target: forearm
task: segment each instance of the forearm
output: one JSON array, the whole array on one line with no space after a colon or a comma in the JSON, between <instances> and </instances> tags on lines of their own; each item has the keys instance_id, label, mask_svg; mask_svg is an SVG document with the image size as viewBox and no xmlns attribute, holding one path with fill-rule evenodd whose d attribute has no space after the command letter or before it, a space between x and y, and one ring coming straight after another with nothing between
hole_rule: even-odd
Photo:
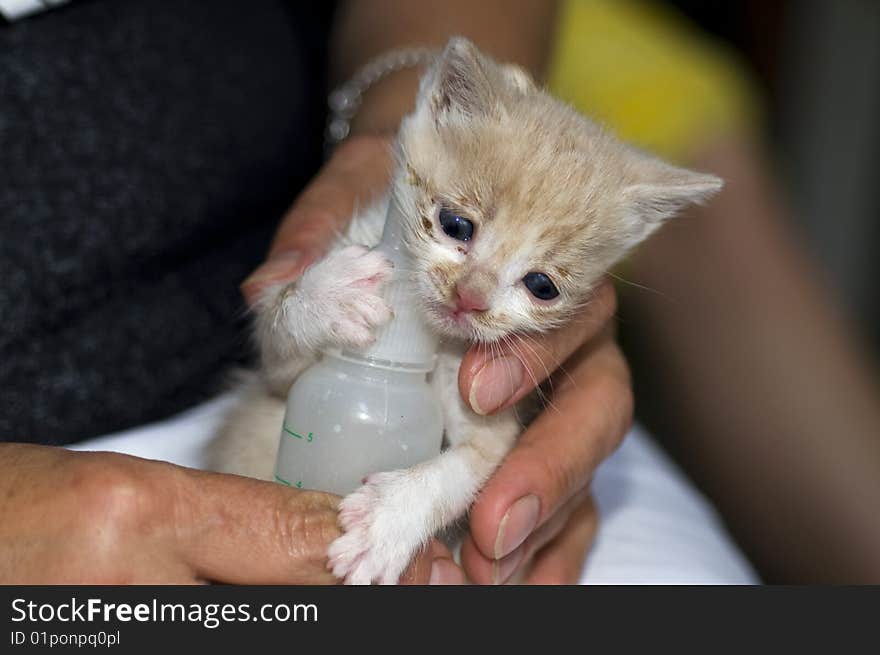
<instances>
[{"instance_id":1,"label":"forearm","mask_svg":"<svg viewBox=\"0 0 880 655\"><path fill-rule=\"evenodd\" d=\"M337 15L331 41L330 62L331 84L342 83L361 66L375 56L393 49L409 47L442 47L452 35L466 36L485 52L502 61L518 63L538 78L542 77L548 57L555 21L556 2L548 0L453 0L414 2L410 0L350 0L341 4ZM365 93L363 104L352 122L353 133L394 131L400 120L413 106L420 71L414 69L393 74Z\"/></svg>"},{"instance_id":2,"label":"forearm","mask_svg":"<svg viewBox=\"0 0 880 655\"><path fill-rule=\"evenodd\" d=\"M784 223L784 210L761 158L738 143L715 147L700 164L727 179L727 187L717 199L662 232L636 259L636 280L667 295L638 294L639 319L656 331L664 386L678 416L681 439L699 476L724 508L727 519L769 569L788 581L880 581L880 394L866 353L858 351L858 339L844 322Z\"/></svg>"}]
</instances>

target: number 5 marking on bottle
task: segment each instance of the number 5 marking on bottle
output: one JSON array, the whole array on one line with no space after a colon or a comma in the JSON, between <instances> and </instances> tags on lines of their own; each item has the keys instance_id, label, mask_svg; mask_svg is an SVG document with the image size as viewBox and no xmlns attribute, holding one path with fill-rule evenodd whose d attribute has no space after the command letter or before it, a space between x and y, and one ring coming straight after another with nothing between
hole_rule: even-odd
<instances>
[{"instance_id":1,"label":"number 5 marking on bottle","mask_svg":"<svg viewBox=\"0 0 880 655\"><path fill-rule=\"evenodd\" d=\"M291 430L285 425L283 425L283 431L288 434L296 438L301 439L305 439L309 442L313 442L313 433L309 432L307 436L305 437Z\"/></svg>"}]
</instances>

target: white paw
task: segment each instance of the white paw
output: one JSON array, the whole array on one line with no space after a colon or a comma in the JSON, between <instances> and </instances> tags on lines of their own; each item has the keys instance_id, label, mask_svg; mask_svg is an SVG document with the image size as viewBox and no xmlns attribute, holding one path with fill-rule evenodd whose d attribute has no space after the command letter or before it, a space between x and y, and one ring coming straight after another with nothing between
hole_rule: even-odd
<instances>
[{"instance_id":1,"label":"white paw","mask_svg":"<svg viewBox=\"0 0 880 655\"><path fill-rule=\"evenodd\" d=\"M344 498L340 505L339 521L345 533L331 544L328 552L329 566L333 573L347 584L396 584L412 558L431 533L431 527L419 505L419 481L408 469L370 475L364 485Z\"/></svg>"},{"instance_id":2,"label":"white paw","mask_svg":"<svg viewBox=\"0 0 880 655\"><path fill-rule=\"evenodd\" d=\"M336 344L363 347L372 343L375 337L375 330L391 318L393 312L381 294L382 286L392 275L392 264L381 254L359 246L350 246L331 254L306 272L303 278L304 289L314 304L311 308L316 318L329 328L330 340Z\"/></svg>"}]
</instances>

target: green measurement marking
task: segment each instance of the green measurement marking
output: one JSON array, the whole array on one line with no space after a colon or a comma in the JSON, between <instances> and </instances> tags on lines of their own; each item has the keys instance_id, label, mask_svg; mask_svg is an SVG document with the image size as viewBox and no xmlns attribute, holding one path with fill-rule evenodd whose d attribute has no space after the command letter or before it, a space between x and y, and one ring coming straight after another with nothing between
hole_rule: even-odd
<instances>
[{"instance_id":1,"label":"green measurement marking","mask_svg":"<svg viewBox=\"0 0 880 655\"><path fill-rule=\"evenodd\" d=\"M291 430L285 425L282 426L284 432L296 438L301 439L305 439L309 442L313 442L313 433L309 432L307 436L301 435Z\"/></svg>"},{"instance_id":2,"label":"green measurement marking","mask_svg":"<svg viewBox=\"0 0 880 655\"><path fill-rule=\"evenodd\" d=\"M275 474L275 480L287 486L295 486L298 488L302 488L302 481L298 481L295 485L293 485L288 481Z\"/></svg>"}]
</instances>

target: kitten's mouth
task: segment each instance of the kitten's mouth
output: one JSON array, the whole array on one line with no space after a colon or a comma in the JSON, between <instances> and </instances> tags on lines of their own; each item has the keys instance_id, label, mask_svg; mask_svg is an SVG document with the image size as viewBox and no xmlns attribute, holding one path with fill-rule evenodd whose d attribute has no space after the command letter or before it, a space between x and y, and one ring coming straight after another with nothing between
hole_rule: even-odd
<instances>
[{"instance_id":1,"label":"kitten's mouth","mask_svg":"<svg viewBox=\"0 0 880 655\"><path fill-rule=\"evenodd\" d=\"M465 311L455 306L440 302L434 304L434 309L433 313L440 327L452 335L469 338L474 334L476 326L475 326L471 312Z\"/></svg>"},{"instance_id":2,"label":"kitten's mouth","mask_svg":"<svg viewBox=\"0 0 880 655\"><path fill-rule=\"evenodd\" d=\"M446 319L456 326L462 328L469 328L472 326L471 317L471 312L463 310L454 306L444 305L442 308L442 313Z\"/></svg>"}]
</instances>

